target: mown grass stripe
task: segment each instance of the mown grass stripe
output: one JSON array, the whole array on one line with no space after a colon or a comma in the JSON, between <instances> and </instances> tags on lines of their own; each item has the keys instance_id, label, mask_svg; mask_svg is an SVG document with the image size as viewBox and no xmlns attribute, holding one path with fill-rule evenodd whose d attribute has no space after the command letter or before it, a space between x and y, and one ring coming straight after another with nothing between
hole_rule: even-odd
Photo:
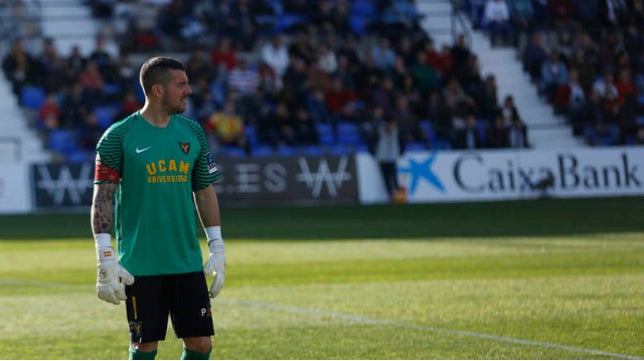
<instances>
[{"instance_id":1,"label":"mown grass stripe","mask_svg":"<svg viewBox=\"0 0 644 361\"><path fill-rule=\"evenodd\" d=\"M502 342L556 349L580 353L611 357L618 359L639 360L644 359L642 356L634 356L586 348L577 347L554 343L529 340L469 331L454 330L414 324L405 322L377 319L348 313L338 312L316 309L302 308L261 302L226 299L219 302L243 306L260 308L293 313L317 315L327 316L344 319L360 323L369 324L384 325L437 333L450 334L460 336L465 336Z\"/></svg>"}]
</instances>

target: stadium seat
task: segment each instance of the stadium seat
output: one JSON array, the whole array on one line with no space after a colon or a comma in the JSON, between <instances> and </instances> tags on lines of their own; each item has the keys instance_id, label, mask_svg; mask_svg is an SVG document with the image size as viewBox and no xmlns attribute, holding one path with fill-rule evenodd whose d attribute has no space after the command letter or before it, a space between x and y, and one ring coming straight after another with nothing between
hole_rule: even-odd
<instances>
[{"instance_id":1,"label":"stadium seat","mask_svg":"<svg viewBox=\"0 0 644 361\"><path fill-rule=\"evenodd\" d=\"M303 146L301 150L304 155L313 156L319 156L324 155L325 152L324 147L317 145L310 145L306 146Z\"/></svg>"},{"instance_id":2,"label":"stadium seat","mask_svg":"<svg viewBox=\"0 0 644 361\"><path fill-rule=\"evenodd\" d=\"M297 150L294 148L290 146L286 145L280 145L277 149L277 155L284 156L290 156L295 155L297 154Z\"/></svg>"},{"instance_id":3,"label":"stadium seat","mask_svg":"<svg viewBox=\"0 0 644 361\"><path fill-rule=\"evenodd\" d=\"M244 131L248 142L251 146L257 146L259 142L257 136L257 131L256 127L251 125L248 125L244 127Z\"/></svg>"},{"instance_id":4,"label":"stadium seat","mask_svg":"<svg viewBox=\"0 0 644 361\"><path fill-rule=\"evenodd\" d=\"M69 163L84 163L91 160L90 154L86 151L82 150L75 150L68 152L66 156L66 161Z\"/></svg>"},{"instance_id":5,"label":"stadium seat","mask_svg":"<svg viewBox=\"0 0 644 361\"><path fill-rule=\"evenodd\" d=\"M239 147L233 146L224 146L223 148L223 152L226 157L230 157L235 158L244 157L247 155L246 154L245 150Z\"/></svg>"},{"instance_id":6,"label":"stadium seat","mask_svg":"<svg viewBox=\"0 0 644 361\"><path fill-rule=\"evenodd\" d=\"M330 154L335 155L346 155L350 153L350 150L348 146L341 144L334 144L336 145L331 146L329 150L330 150Z\"/></svg>"},{"instance_id":7,"label":"stadium seat","mask_svg":"<svg viewBox=\"0 0 644 361\"><path fill-rule=\"evenodd\" d=\"M427 138L427 139L431 141L436 139L434 131L432 122L429 120L422 120L418 122L421 129Z\"/></svg>"},{"instance_id":8,"label":"stadium seat","mask_svg":"<svg viewBox=\"0 0 644 361\"><path fill-rule=\"evenodd\" d=\"M423 151L427 150L427 146L424 144L420 142L410 142L406 144L405 149L407 151Z\"/></svg>"},{"instance_id":9,"label":"stadium seat","mask_svg":"<svg viewBox=\"0 0 644 361\"><path fill-rule=\"evenodd\" d=\"M338 123L337 128L337 142L344 145L352 146L356 146L362 142L359 127L354 123L343 121Z\"/></svg>"},{"instance_id":10,"label":"stadium seat","mask_svg":"<svg viewBox=\"0 0 644 361\"><path fill-rule=\"evenodd\" d=\"M74 133L70 130L66 129L58 129L50 132L49 137L49 148L53 151L66 154L70 154L77 150L76 138Z\"/></svg>"},{"instance_id":11,"label":"stadium seat","mask_svg":"<svg viewBox=\"0 0 644 361\"><path fill-rule=\"evenodd\" d=\"M40 87L30 86L26 86L22 88L20 100L22 106L29 109L34 110L38 110L45 101L46 95L44 89Z\"/></svg>"},{"instance_id":12,"label":"stadium seat","mask_svg":"<svg viewBox=\"0 0 644 361\"><path fill-rule=\"evenodd\" d=\"M261 145L261 144L251 148L251 155L255 157L268 157L273 156L273 151L271 147L267 145Z\"/></svg>"},{"instance_id":13,"label":"stadium seat","mask_svg":"<svg viewBox=\"0 0 644 361\"><path fill-rule=\"evenodd\" d=\"M99 125L101 129L107 129L114 121L114 117L116 112L114 108L109 106L101 106L93 108L93 112L97 118Z\"/></svg>"},{"instance_id":14,"label":"stadium seat","mask_svg":"<svg viewBox=\"0 0 644 361\"><path fill-rule=\"evenodd\" d=\"M316 129L318 133L321 145L331 145L335 144L335 137L333 127L331 124L320 123L316 123Z\"/></svg>"}]
</instances>

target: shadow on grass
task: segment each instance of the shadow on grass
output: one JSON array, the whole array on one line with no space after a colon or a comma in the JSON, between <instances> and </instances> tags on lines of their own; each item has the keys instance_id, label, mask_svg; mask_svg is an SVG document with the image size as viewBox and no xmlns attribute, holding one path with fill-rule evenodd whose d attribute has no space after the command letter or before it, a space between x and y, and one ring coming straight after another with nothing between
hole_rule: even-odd
<instances>
[{"instance_id":1,"label":"shadow on grass","mask_svg":"<svg viewBox=\"0 0 644 361\"><path fill-rule=\"evenodd\" d=\"M523 201L404 205L295 207L289 206L233 208L222 205L223 231L225 238L238 239L272 239L291 240L314 239L362 239L472 237L545 236L603 233L644 232L644 197L631 197L627 198L605 198ZM0 216L0 239L56 239L91 238L90 218L88 213L69 214L47 214Z\"/></svg>"}]
</instances>

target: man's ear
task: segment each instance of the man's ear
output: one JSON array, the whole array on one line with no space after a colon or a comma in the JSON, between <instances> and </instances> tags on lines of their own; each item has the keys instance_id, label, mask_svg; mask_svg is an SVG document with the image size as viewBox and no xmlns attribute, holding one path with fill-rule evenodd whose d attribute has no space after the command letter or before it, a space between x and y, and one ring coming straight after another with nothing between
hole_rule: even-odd
<instances>
[{"instance_id":1,"label":"man's ear","mask_svg":"<svg viewBox=\"0 0 644 361\"><path fill-rule=\"evenodd\" d=\"M152 85L152 93L153 95L161 97L164 93L165 91L165 87L162 85L157 83Z\"/></svg>"}]
</instances>

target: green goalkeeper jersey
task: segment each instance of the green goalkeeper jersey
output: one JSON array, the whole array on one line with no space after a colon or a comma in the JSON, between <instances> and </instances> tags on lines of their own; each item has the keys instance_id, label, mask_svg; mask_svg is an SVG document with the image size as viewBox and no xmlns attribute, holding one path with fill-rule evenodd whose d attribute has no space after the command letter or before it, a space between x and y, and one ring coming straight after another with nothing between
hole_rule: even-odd
<instances>
[{"instance_id":1,"label":"green goalkeeper jersey","mask_svg":"<svg viewBox=\"0 0 644 361\"><path fill-rule=\"evenodd\" d=\"M120 264L135 276L188 273L202 270L202 254L196 231L196 215L192 192L203 189L218 179L220 174L214 162L203 130L198 123L180 115L172 115L169 125L163 129L149 124L138 112L112 125L99 140L97 147L97 173L95 183L118 182L118 189L115 195L115 210L114 225Z\"/></svg>"}]
</instances>

